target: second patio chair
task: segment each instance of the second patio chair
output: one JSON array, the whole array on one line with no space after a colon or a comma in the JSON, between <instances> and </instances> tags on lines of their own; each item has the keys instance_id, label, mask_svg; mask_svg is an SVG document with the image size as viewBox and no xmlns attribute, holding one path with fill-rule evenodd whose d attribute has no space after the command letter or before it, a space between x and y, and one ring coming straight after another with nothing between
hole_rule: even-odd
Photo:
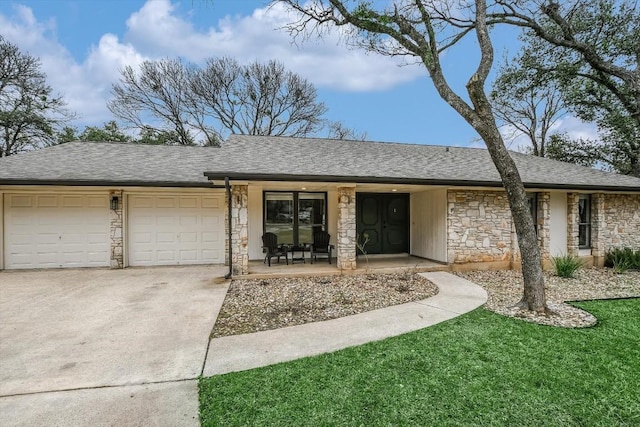
<instances>
[{"instance_id":1,"label":"second patio chair","mask_svg":"<svg viewBox=\"0 0 640 427\"><path fill-rule=\"evenodd\" d=\"M317 231L313 233L313 242L311 245L310 252L311 264L316 260L318 256L323 257L327 257L329 265L331 264L332 252L334 245L330 244L330 234L325 231Z\"/></svg>"}]
</instances>

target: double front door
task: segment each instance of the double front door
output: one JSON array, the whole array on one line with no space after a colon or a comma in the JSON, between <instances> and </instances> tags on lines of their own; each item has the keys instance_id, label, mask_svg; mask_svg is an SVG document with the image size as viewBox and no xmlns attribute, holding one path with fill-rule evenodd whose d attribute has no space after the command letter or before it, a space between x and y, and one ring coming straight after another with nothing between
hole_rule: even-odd
<instances>
[{"instance_id":1,"label":"double front door","mask_svg":"<svg viewBox=\"0 0 640 427\"><path fill-rule=\"evenodd\" d=\"M409 241L408 234L409 199L408 194L382 193L357 193L356 198L357 233L359 241L363 242L365 234L369 240L364 248L368 254L388 254L408 252L408 245Z\"/></svg>"}]
</instances>

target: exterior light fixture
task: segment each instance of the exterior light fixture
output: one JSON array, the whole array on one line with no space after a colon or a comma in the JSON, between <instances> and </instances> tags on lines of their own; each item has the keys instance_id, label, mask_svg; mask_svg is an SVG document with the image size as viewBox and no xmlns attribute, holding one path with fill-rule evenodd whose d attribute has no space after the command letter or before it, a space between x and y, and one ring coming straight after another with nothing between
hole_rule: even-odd
<instances>
[{"instance_id":1,"label":"exterior light fixture","mask_svg":"<svg viewBox=\"0 0 640 427\"><path fill-rule=\"evenodd\" d=\"M114 211L118 209L119 201L119 200L118 196L114 195L112 195L110 202L110 206L111 210L115 210Z\"/></svg>"},{"instance_id":2,"label":"exterior light fixture","mask_svg":"<svg viewBox=\"0 0 640 427\"><path fill-rule=\"evenodd\" d=\"M306 190L306 187L301 187L301 190Z\"/></svg>"},{"instance_id":3,"label":"exterior light fixture","mask_svg":"<svg viewBox=\"0 0 640 427\"><path fill-rule=\"evenodd\" d=\"M394 192L397 192L397 189L393 189L390 191Z\"/></svg>"}]
</instances>

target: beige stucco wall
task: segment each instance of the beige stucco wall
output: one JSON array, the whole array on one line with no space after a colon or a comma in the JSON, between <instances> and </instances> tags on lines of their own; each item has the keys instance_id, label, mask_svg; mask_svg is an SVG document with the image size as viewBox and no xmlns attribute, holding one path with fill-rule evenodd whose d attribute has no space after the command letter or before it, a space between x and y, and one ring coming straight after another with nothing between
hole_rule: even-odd
<instances>
[{"instance_id":1,"label":"beige stucco wall","mask_svg":"<svg viewBox=\"0 0 640 427\"><path fill-rule=\"evenodd\" d=\"M336 246L337 242L338 212L338 198L339 198L337 189L327 191L327 230L331 237L330 243Z\"/></svg>"},{"instance_id":2,"label":"beige stucco wall","mask_svg":"<svg viewBox=\"0 0 640 427\"><path fill-rule=\"evenodd\" d=\"M443 262L447 262L447 191L443 189L412 193L410 194L410 254L417 256Z\"/></svg>"},{"instance_id":3,"label":"beige stucco wall","mask_svg":"<svg viewBox=\"0 0 640 427\"><path fill-rule=\"evenodd\" d=\"M249 236L249 260L260 260L264 258L262 250L263 218L263 192L262 188L249 185L249 192L248 204L249 220L248 228Z\"/></svg>"},{"instance_id":4,"label":"beige stucco wall","mask_svg":"<svg viewBox=\"0 0 640 427\"><path fill-rule=\"evenodd\" d=\"M0 191L0 270L4 270L4 193Z\"/></svg>"},{"instance_id":5,"label":"beige stucco wall","mask_svg":"<svg viewBox=\"0 0 640 427\"><path fill-rule=\"evenodd\" d=\"M550 192L550 252L551 256L558 256L567 254L567 196L566 192Z\"/></svg>"}]
</instances>

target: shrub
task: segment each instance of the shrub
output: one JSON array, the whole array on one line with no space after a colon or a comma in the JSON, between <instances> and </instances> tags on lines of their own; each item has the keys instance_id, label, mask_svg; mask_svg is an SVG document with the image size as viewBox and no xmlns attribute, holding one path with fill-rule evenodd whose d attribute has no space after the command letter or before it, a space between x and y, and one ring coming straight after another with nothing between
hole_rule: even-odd
<instances>
[{"instance_id":1,"label":"shrub","mask_svg":"<svg viewBox=\"0 0 640 427\"><path fill-rule=\"evenodd\" d=\"M575 277L575 273L583 267L583 262L577 257L568 253L567 255L564 255L556 257L552 257L553 263L555 268L555 272L557 276L567 278L571 278Z\"/></svg>"},{"instance_id":2,"label":"shrub","mask_svg":"<svg viewBox=\"0 0 640 427\"><path fill-rule=\"evenodd\" d=\"M626 247L624 248L612 248L606 253L605 260L605 266L608 267L613 268L615 272L620 274L625 272L630 269L640 270L640 250L634 251L632 248Z\"/></svg>"}]
</instances>

